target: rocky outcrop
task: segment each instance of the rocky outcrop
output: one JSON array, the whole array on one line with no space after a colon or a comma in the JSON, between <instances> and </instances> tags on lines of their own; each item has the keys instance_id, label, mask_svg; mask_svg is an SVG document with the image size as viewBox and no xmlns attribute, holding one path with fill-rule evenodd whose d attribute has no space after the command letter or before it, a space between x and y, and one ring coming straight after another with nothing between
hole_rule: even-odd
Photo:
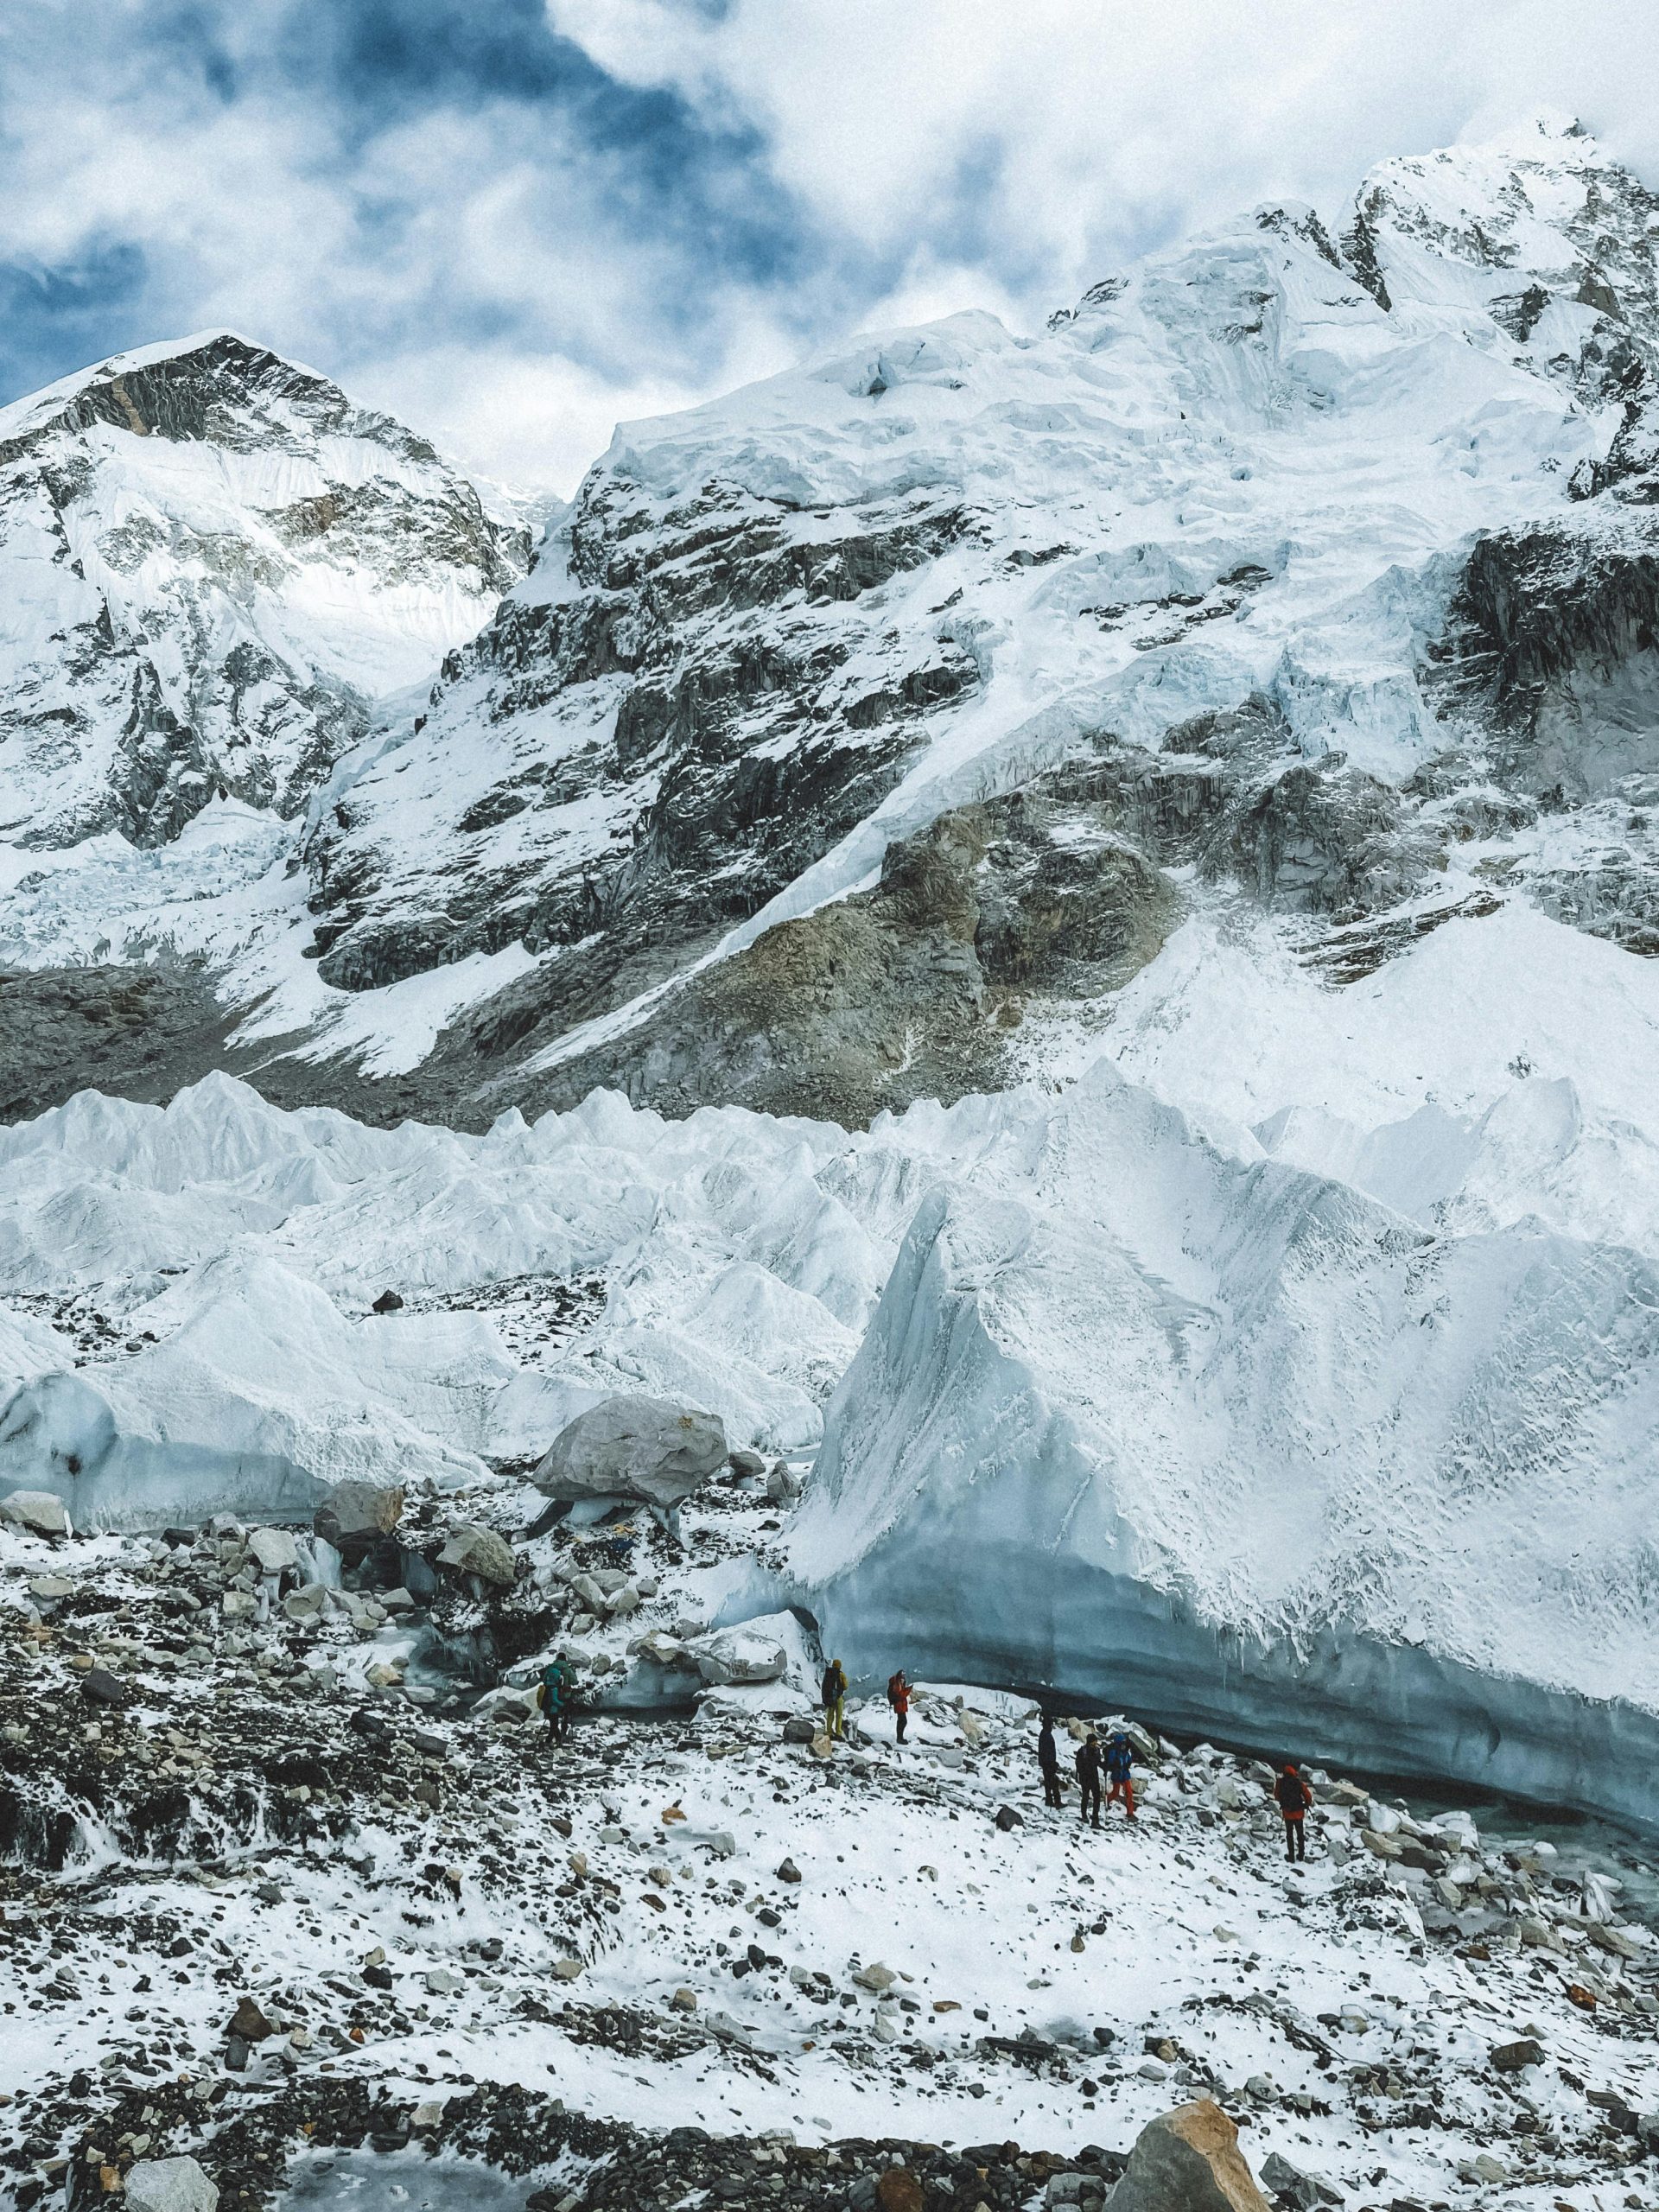
<instances>
[{"instance_id":1,"label":"rocky outcrop","mask_svg":"<svg viewBox=\"0 0 1659 2212\"><path fill-rule=\"evenodd\" d=\"M1122 984L1154 955L1179 917L1181 902L1167 878L1114 827L1122 812L1109 783L1082 768L1040 779L1006 798L944 814L921 833L888 846L878 888L777 925L745 950L695 976L664 1001L638 1029L555 1067L530 1087L533 1103L573 1103L601 1083L677 1114L716 1099L866 1126L875 1114L927 1096L946 1101L1008 1081L1014 1039L1031 1006L1090 998Z\"/></svg>"},{"instance_id":2,"label":"rocky outcrop","mask_svg":"<svg viewBox=\"0 0 1659 2212\"><path fill-rule=\"evenodd\" d=\"M1659 531L1640 524L1612 535L1552 527L1491 534L1474 545L1452 601L1446 635L1433 648L1438 696L1447 712L1478 718L1495 730L1494 764L1500 779L1563 806L1602 794L1626 775L1659 770L1659 743L1652 734L1659 716Z\"/></svg>"},{"instance_id":3,"label":"rocky outcrop","mask_svg":"<svg viewBox=\"0 0 1659 2212\"><path fill-rule=\"evenodd\" d=\"M563 954L543 980L537 1025L567 1028L645 989L765 903L869 812L893 785L925 721L976 683L973 656L944 639L876 672L844 617L849 607L973 532L962 505L919 498L874 503L856 524L806 536L786 502L763 503L719 482L665 512L615 473L595 471L577 502L564 557L577 594L546 601L516 594L467 651L451 656L410 744L424 753L480 712L494 728L552 709L586 736L569 750L517 749L494 780L456 788L450 865L398 849L375 832L382 791L409 758L377 763L321 808L307 840L321 976L340 988L361 990L514 942ZM578 810L606 824L602 837L564 838L559 825Z\"/></svg>"}]
</instances>

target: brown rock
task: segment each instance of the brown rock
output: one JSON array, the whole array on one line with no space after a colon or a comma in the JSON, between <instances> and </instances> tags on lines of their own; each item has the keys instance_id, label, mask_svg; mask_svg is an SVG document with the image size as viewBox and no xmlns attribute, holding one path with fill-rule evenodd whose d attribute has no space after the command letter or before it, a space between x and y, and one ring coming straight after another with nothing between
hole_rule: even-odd
<instances>
[{"instance_id":1,"label":"brown rock","mask_svg":"<svg viewBox=\"0 0 1659 2212\"><path fill-rule=\"evenodd\" d=\"M877 2180L875 2196L880 2212L924 2212L924 2199L920 2184L913 2172L907 2166L889 2167Z\"/></svg>"},{"instance_id":2,"label":"brown rock","mask_svg":"<svg viewBox=\"0 0 1659 2212\"><path fill-rule=\"evenodd\" d=\"M1522 2038L1493 2050L1491 2056L1491 2063L1494 2070L1503 2074L1518 2072L1527 2067L1541 2063L1544 2056L1541 2044L1531 2038Z\"/></svg>"},{"instance_id":3,"label":"brown rock","mask_svg":"<svg viewBox=\"0 0 1659 2212\"><path fill-rule=\"evenodd\" d=\"M255 2000L245 1995L238 2002L226 2032L251 2044L264 2040L275 2032L275 2029Z\"/></svg>"},{"instance_id":4,"label":"brown rock","mask_svg":"<svg viewBox=\"0 0 1659 2212\"><path fill-rule=\"evenodd\" d=\"M1111 2197L1112 2212L1268 2212L1268 2202L1238 2150L1236 2128L1211 2099L1201 2097L1150 2121L1137 2139L1124 2172Z\"/></svg>"}]
</instances>

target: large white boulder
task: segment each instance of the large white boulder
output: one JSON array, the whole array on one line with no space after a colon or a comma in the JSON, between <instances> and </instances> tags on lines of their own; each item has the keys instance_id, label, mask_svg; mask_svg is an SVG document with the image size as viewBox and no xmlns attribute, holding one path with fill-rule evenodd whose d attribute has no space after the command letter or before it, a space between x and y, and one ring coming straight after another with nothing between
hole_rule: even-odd
<instances>
[{"instance_id":1,"label":"large white boulder","mask_svg":"<svg viewBox=\"0 0 1659 2212\"><path fill-rule=\"evenodd\" d=\"M72 1533L70 1516L61 1498L53 1492L18 1490L0 1499L0 1518L26 1528L37 1534L51 1536L64 1536Z\"/></svg>"},{"instance_id":2,"label":"large white boulder","mask_svg":"<svg viewBox=\"0 0 1659 2212\"><path fill-rule=\"evenodd\" d=\"M633 1498L660 1507L672 1507L694 1493L727 1461L728 1450L723 1425L717 1416L644 1395L617 1395L579 1415L559 1433L531 1478L547 1496L561 1501L606 1497Z\"/></svg>"},{"instance_id":3,"label":"large white boulder","mask_svg":"<svg viewBox=\"0 0 1659 2212\"><path fill-rule=\"evenodd\" d=\"M219 2188L193 2156L180 2156L161 2159L139 2161L128 2171L124 2198L130 2212L217 2212Z\"/></svg>"},{"instance_id":4,"label":"large white boulder","mask_svg":"<svg viewBox=\"0 0 1659 2212\"><path fill-rule=\"evenodd\" d=\"M784 1641L766 1632L765 1623L724 1629L694 1641L687 1647L706 1685L721 1687L735 1684L758 1684L776 1681L784 1676L789 1665L789 1651Z\"/></svg>"}]
</instances>

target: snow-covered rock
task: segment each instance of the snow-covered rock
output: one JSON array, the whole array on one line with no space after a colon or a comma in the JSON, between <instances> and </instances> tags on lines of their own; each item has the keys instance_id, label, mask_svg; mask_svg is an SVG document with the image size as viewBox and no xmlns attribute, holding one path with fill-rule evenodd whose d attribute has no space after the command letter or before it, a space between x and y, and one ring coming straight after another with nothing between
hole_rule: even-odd
<instances>
[{"instance_id":1,"label":"snow-covered rock","mask_svg":"<svg viewBox=\"0 0 1659 2212\"><path fill-rule=\"evenodd\" d=\"M140 2160L131 2166L125 2177L124 2201L133 2212L216 2212L219 2194L218 2187L195 2158L186 2155L160 2159Z\"/></svg>"}]
</instances>

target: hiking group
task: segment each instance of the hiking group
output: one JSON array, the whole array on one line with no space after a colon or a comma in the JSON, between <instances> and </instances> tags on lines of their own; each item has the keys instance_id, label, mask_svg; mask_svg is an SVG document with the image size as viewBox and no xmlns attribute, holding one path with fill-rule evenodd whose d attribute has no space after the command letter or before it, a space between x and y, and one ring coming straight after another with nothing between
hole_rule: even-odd
<instances>
[{"instance_id":1,"label":"hiking group","mask_svg":"<svg viewBox=\"0 0 1659 2212\"><path fill-rule=\"evenodd\" d=\"M1097 1728L1086 1727L1071 1760L1080 1794L1079 1821L1099 1829L1103 1809L1120 1802L1128 1821L1137 1819L1134 1771L1139 1755L1127 1729L1116 1726L1103 1739ZM1306 1816L1313 1797L1296 1764L1287 1760L1274 1782L1274 1796L1284 1821L1287 1859L1294 1864L1306 1859ZM1052 1715L1042 1713L1037 1738L1037 1758L1047 1807L1058 1810L1063 1808L1064 1788ZM820 1684L824 1735L834 1741L845 1738L844 1707L849 1681L838 1657L827 1665ZM905 1744L913 1687L901 1669L887 1680L887 1699L895 1718L895 1743Z\"/></svg>"}]
</instances>

